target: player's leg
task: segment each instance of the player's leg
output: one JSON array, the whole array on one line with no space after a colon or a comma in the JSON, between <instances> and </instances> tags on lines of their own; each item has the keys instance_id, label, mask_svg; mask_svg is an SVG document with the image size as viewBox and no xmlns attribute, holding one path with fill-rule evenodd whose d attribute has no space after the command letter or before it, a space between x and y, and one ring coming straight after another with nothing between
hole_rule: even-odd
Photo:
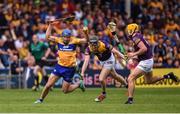
<instances>
[{"instance_id":1,"label":"player's leg","mask_svg":"<svg viewBox=\"0 0 180 114\"><path fill-rule=\"evenodd\" d=\"M42 70L43 78L45 82L45 85L47 83L49 78L44 67L42 67Z\"/></svg>"},{"instance_id":2,"label":"player's leg","mask_svg":"<svg viewBox=\"0 0 180 114\"><path fill-rule=\"evenodd\" d=\"M55 82L60 78L52 73L51 76L50 76L48 81L43 89L43 90L40 97L35 103L42 103L44 99L47 95L48 94L50 89L52 88L50 87L53 87L55 83Z\"/></svg>"},{"instance_id":3,"label":"player's leg","mask_svg":"<svg viewBox=\"0 0 180 114\"><path fill-rule=\"evenodd\" d=\"M85 87L83 82L81 79L79 82L72 84L72 79L76 71L76 69L74 68L64 68L63 76L64 82L63 80L62 91L65 93L69 93L80 87L81 90L84 91L85 91Z\"/></svg>"},{"instance_id":4,"label":"player's leg","mask_svg":"<svg viewBox=\"0 0 180 114\"><path fill-rule=\"evenodd\" d=\"M152 72L145 73L144 77L145 75L144 79L145 77L145 82L148 84L156 83L157 82L164 79L171 79L176 82L178 81L178 78L174 75L175 74L171 72L162 76L153 76L153 72L151 71Z\"/></svg>"},{"instance_id":5,"label":"player's leg","mask_svg":"<svg viewBox=\"0 0 180 114\"><path fill-rule=\"evenodd\" d=\"M132 104L133 102L133 98L135 87L135 81L136 79L144 74L144 71L140 69L137 67L136 67L128 77L128 100L124 103L127 104Z\"/></svg>"},{"instance_id":6,"label":"player's leg","mask_svg":"<svg viewBox=\"0 0 180 114\"><path fill-rule=\"evenodd\" d=\"M72 92L79 87L79 84L72 84L66 81L63 81L62 89L63 93L66 93L64 94Z\"/></svg>"},{"instance_id":7,"label":"player's leg","mask_svg":"<svg viewBox=\"0 0 180 114\"><path fill-rule=\"evenodd\" d=\"M113 78L119 82L120 82L126 86L126 88L128 84L127 83L124 77L117 73L113 67L111 71L112 72L110 72Z\"/></svg>"},{"instance_id":8,"label":"player's leg","mask_svg":"<svg viewBox=\"0 0 180 114\"><path fill-rule=\"evenodd\" d=\"M32 89L36 91L39 89L39 84L40 84L42 80L42 76L41 69L39 65L36 65L33 72L35 77L33 78L35 78L34 83L34 87Z\"/></svg>"},{"instance_id":9,"label":"player's leg","mask_svg":"<svg viewBox=\"0 0 180 114\"><path fill-rule=\"evenodd\" d=\"M102 89L102 93L96 98L95 99L96 102L100 102L100 101L104 100L104 99L106 96L106 80L105 80L108 74L110 73L111 69L109 69L105 67L103 67L99 76L99 81L101 85Z\"/></svg>"}]
</instances>

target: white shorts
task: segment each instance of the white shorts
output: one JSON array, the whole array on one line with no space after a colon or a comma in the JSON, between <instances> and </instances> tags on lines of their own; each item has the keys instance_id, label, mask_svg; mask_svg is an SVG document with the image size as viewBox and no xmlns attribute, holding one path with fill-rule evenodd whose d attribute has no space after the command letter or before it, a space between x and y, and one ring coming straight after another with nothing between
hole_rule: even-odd
<instances>
[{"instance_id":1,"label":"white shorts","mask_svg":"<svg viewBox=\"0 0 180 114\"><path fill-rule=\"evenodd\" d=\"M101 66L104 68L108 69L112 69L115 65L115 58L112 52L111 55L111 56L108 60L104 61L100 61Z\"/></svg>"},{"instance_id":2,"label":"white shorts","mask_svg":"<svg viewBox=\"0 0 180 114\"><path fill-rule=\"evenodd\" d=\"M138 65L137 64L137 68L138 68L142 70L147 73L152 71L153 65L154 63L153 58L149 59L140 61Z\"/></svg>"}]
</instances>

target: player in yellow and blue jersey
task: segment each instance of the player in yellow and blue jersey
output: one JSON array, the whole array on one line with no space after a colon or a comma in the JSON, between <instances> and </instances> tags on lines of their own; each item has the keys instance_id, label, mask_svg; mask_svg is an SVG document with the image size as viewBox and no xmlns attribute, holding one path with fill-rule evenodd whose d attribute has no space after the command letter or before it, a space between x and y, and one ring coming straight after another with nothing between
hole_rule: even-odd
<instances>
[{"instance_id":1,"label":"player in yellow and blue jersey","mask_svg":"<svg viewBox=\"0 0 180 114\"><path fill-rule=\"evenodd\" d=\"M75 73L76 69L76 46L79 44L86 43L86 39L80 39L76 38L71 35L71 31L68 29L63 30L62 35L62 37L59 37L51 36L52 26L53 28L53 23L50 23L47 29L46 34L46 38L50 41L51 41L55 42L58 46L58 63L56 64L54 69L50 76L48 81L44 88L40 97L35 103L42 103L44 99L47 95L50 89L60 77L63 77L63 81L62 90L64 93L69 93L80 87L81 90L82 88L82 91L85 91L85 87L83 82L81 79L79 84L72 84L72 79Z\"/></svg>"}]
</instances>

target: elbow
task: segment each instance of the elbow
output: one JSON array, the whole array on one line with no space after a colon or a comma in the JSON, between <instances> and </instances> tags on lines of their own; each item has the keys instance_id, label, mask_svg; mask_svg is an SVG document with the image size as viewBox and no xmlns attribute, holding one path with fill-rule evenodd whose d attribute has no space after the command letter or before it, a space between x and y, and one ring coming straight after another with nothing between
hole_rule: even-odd
<instances>
[{"instance_id":1,"label":"elbow","mask_svg":"<svg viewBox=\"0 0 180 114\"><path fill-rule=\"evenodd\" d=\"M143 52L146 52L147 51L147 47L144 47L143 50Z\"/></svg>"}]
</instances>

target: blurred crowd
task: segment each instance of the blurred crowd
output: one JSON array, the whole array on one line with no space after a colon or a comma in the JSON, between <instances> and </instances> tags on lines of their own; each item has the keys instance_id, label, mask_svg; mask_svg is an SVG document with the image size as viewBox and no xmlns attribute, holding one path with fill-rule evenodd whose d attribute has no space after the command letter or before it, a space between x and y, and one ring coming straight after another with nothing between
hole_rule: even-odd
<instances>
[{"instance_id":1,"label":"blurred crowd","mask_svg":"<svg viewBox=\"0 0 180 114\"><path fill-rule=\"evenodd\" d=\"M71 24L62 22L54 27L53 35L60 36L63 29L68 28L72 30L73 35L79 38L84 37L82 30L82 26L88 26L91 35L98 35L100 39L105 40L113 45L123 53L126 51L133 51L132 42L127 40L124 30L126 25L134 22L140 25L145 38L151 45L153 49L155 63L153 67L160 68L180 68L180 0L131 0L131 13L130 17L125 11L125 0L5 0L1 0L0 7L0 68L8 68L10 63L14 73L24 72L23 71L25 67L32 67L37 64L41 66L46 62L42 61L50 62L46 65L51 66L53 65L50 63L55 63L57 48L52 42L47 42L45 39L45 34L47 26L47 20L56 18L65 17L71 14L75 14L75 19ZM117 25L117 34L121 44L118 48L112 39L112 35L107 29L107 25L110 21L114 21ZM82 65L83 62L85 45L77 48L78 65ZM99 61L93 55L89 67L93 69L100 69ZM116 69L121 69L125 67L117 62ZM19 60L21 64L19 65Z\"/></svg>"}]
</instances>

